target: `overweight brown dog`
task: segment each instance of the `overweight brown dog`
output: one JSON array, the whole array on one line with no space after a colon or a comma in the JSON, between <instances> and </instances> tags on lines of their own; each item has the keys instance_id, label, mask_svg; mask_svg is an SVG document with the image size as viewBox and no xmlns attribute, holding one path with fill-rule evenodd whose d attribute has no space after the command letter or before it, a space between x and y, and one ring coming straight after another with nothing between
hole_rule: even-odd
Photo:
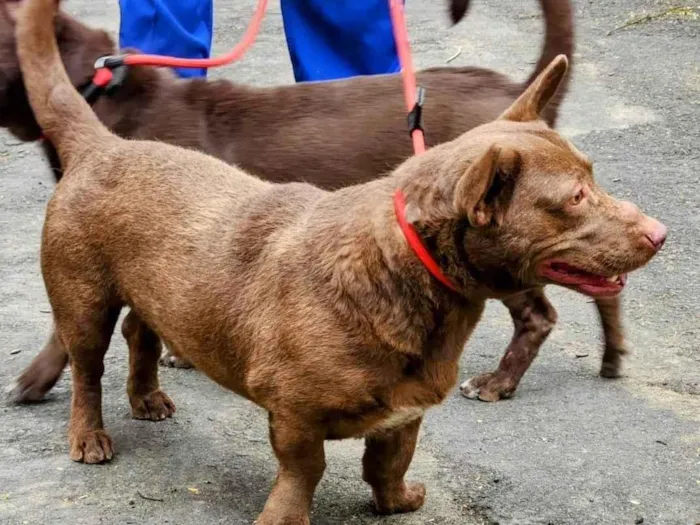
<instances>
[{"instance_id":1,"label":"overweight brown dog","mask_svg":"<svg viewBox=\"0 0 700 525\"><path fill-rule=\"evenodd\" d=\"M326 189L372 180L395 166L412 154L406 132L400 79L395 75L351 79L339 82L302 84L271 89L257 89L224 82L182 81L167 72L149 68L130 69L123 85L113 94L100 98L93 107L102 121L117 134L131 138L154 139L203 151L272 181L305 180ZM427 88L425 121L429 146L450 140L469 129L497 118L559 53L571 56L573 49L573 25L569 0L541 0L546 25L544 48L533 73L525 83L516 83L493 71L476 68L435 68L419 73L419 82ZM556 313L540 288L505 300L517 329L497 372L473 379L463 393L489 401L511 396L556 321ZM0 11L0 123L24 139L36 139L40 132L29 107L15 55L14 27L9 6ZM105 32L90 29L64 14L59 14L56 25L61 53L75 87L89 83L96 58L114 52L114 44ZM41 399L58 379L69 357L54 337L10 390L17 402ZM607 377L617 377L624 348L618 298L595 298L603 323L606 343L601 373ZM545 121L553 125L568 77L543 112ZM466 0L452 1L453 21L460 20L468 6ZM44 143L58 178L62 170L51 144ZM186 361L167 354L163 358L169 364L187 365Z\"/></svg>"},{"instance_id":2,"label":"overweight brown dog","mask_svg":"<svg viewBox=\"0 0 700 525\"><path fill-rule=\"evenodd\" d=\"M65 173L48 206L42 241L41 266L54 317L56 337L71 355L73 386L69 440L72 459L95 464L113 457L112 441L104 428L101 410L103 359L121 308L132 309L122 329L131 353L128 392L134 417L157 420L173 415L174 404L158 385L159 339L183 355L214 380L269 411L271 443L281 466L258 524L307 523L313 492L324 471L324 439L365 437L364 479L371 485L377 510L386 513L416 510L423 503L424 486L403 481L412 457L423 411L442 401L457 379L459 357L489 298L499 298L549 283L559 283L590 294L624 287L618 276L644 265L658 250L666 237L665 227L628 203L615 200L595 184L589 160L538 118L566 74L567 58L559 56L499 119L407 161L385 178L332 193L303 183L272 185L204 154L156 142L123 140L107 130L71 85L58 55L52 22L56 0L28 0L21 13L17 29L20 63L37 120L57 150ZM406 239L412 230L432 255L449 288L429 273Z\"/></svg>"}]
</instances>

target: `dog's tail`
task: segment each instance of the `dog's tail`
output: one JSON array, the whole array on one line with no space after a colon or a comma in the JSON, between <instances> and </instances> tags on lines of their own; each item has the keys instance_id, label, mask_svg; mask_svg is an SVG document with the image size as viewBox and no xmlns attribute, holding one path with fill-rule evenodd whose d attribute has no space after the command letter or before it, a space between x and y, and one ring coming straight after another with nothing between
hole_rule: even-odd
<instances>
[{"instance_id":1,"label":"dog's tail","mask_svg":"<svg viewBox=\"0 0 700 525\"><path fill-rule=\"evenodd\" d=\"M570 0L539 0L543 13L545 25L545 35L543 47L535 69L524 84L523 88L529 86L551 62L554 58L561 54L567 57L569 64L569 68L566 76L563 80L555 96L548 105L547 118L552 125L560 104L566 92L570 78L573 63L574 43L575 34L572 5ZM450 14L453 24L458 23L465 15L470 5L470 0L450 0Z\"/></svg>"},{"instance_id":2,"label":"dog's tail","mask_svg":"<svg viewBox=\"0 0 700 525\"><path fill-rule=\"evenodd\" d=\"M539 0L543 13L545 24L545 37L543 49L534 71L528 80L527 85L533 82L555 57L561 54L565 55L571 64L574 47L574 26L571 0ZM449 8L451 20L455 24L461 21L469 9L471 0L451 0Z\"/></svg>"},{"instance_id":3,"label":"dog's tail","mask_svg":"<svg viewBox=\"0 0 700 525\"><path fill-rule=\"evenodd\" d=\"M470 4L470 0L451 0L449 6L450 16L453 24L458 24L465 15L468 9Z\"/></svg>"},{"instance_id":4,"label":"dog's tail","mask_svg":"<svg viewBox=\"0 0 700 525\"><path fill-rule=\"evenodd\" d=\"M60 56L55 33L55 16L58 10L58 0L25 0L17 15L16 33L17 51L24 82L35 117L45 135L55 147L62 162L66 161L69 156L74 154L95 142L95 137L111 135L93 112L88 104L75 89L70 81Z\"/></svg>"},{"instance_id":5,"label":"dog's tail","mask_svg":"<svg viewBox=\"0 0 700 525\"><path fill-rule=\"evenodd\" d=\"M540 0L545 24L545 36L543 48L535 69L525 84L529 86L540 74L557 56L562 54L567 57L570 71L574 50L574 26L572 6L570 0ZM560 85L558 93L560 92L565 85Z\"/></svg>"},{"instance_id":6,"label":"dog's tail","mask_svg":"<svg viewBox=\"0 0 700 525\"><path fill-rule=\"evenodd\" d=\"M550 125L554 125L560 104L567 91L572 72L575 34L572 5L570 0L539 0L542 8L545 25L545 36L542 51L534 70L523 86L524 88L528 87L557 56L562 54L567 57L569 66L566 75L562 80L556 93L548 104L543 116Z\"/></svg>"}]
</instances>

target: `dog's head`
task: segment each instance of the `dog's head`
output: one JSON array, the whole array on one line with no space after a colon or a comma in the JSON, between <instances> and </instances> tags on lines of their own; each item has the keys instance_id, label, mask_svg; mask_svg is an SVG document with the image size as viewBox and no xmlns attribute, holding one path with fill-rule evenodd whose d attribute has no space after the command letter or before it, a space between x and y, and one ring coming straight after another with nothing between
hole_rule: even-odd
<instances>
[{"instance_id":1,"label":"dog's head","mask_svg":"<svg viewBox=\"0 0 700 525\"><path fill-rule=\"evenodd\" d=\"M660 249L666 238L666 228L659 222L641 213L634 204L611 197L594 180L591 161L568 141L546 125L539 117L567 71L567 58L559 55L498 120L474 129L442 147L434 148L435 156L428 160L437 179L412 181L405 189L412 194L414 225L438 245L449 246L454 253L440 254L450 267L449 271L456 280L474 278L485 285L496 295L509 293L537 285L555 283L594 296L616 295L624 287L625 274L646 264Z\"/></svg>"},{"instance_id":2,"label":"dog's head","mask_svg":"<svg viewBox=\"0 0 700 525\"><path fill-rule=\"evenodd\" d=\"M22 1L0 0L0 126L8 128L12 133L22 140L36 140L41 134L29 105L20 70L16 52L15 29L15 14ZM88 83L94 73L94 63L99 57L114 53L114 44L107 32L89 28L61 11L56 18L56 32L61 55L70 78L76 87Z\"/></svg>"}]
</instances>

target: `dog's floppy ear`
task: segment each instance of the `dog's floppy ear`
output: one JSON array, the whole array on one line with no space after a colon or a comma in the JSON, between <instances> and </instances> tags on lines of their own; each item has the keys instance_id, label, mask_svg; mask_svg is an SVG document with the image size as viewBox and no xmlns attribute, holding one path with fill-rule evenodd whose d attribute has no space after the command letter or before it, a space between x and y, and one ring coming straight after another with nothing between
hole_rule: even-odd
<instances>
[{"instance_id":1,"label":"dog's floppy ear","mask_svg":"<svg viewBox=\"0 0 700 525\"><path fill-rule=\"evenodd\" d=\"M520 158L517 152L513 150L492 145L489 149L470 165L465 174L461 176L455 188L453 200L454 206L458 213L466 215L470 224L474 227L479 228L487 226L493 223L501 225L513 191L514 181L520 166Z\"/></svg>"},{"instance_id":2,"label":"dog's floppy ear","mask_svg":"<svg viewBox=\"0 0 700 525\"><path fill-rule=\"evenodd\" d=\"M537 120L540 114L556 93L567 72L568 66L568 60L565 55L558 55L536 78L525 91L500 117L500 119L522 122Z\"/></svg>"},{"instance_id":3,"label":"dog's floppy ear","mask_svg":"<svg viewBox=\"0 0 700 525\"><path fill-rule=\"evenodd\" d=\"M450 17L453 24L456 24L462 20L466 13L469 8L470 0L450 0Z\"/></svg>"}]
</instances>

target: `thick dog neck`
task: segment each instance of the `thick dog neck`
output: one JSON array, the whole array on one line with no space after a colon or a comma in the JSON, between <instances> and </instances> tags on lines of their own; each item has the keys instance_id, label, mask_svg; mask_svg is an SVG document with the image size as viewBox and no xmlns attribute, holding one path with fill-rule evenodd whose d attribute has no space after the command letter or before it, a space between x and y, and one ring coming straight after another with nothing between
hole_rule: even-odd
<instances>
[{"instance_id":1,"label":"thick dog neck","mask_svg":"<svg viewBox=\"0 0 700 525\"><path fill-rule=\"evenodd\" d=\"M406 218L406 203L402 190L398 189L394 194L394 208L398 222L406 240L411 248L429 273L445 286L451 290L456 292L457 288L451 281L442 271L439 265L433 258L423 244L419 235Z\"/></svg>"}]
</instances>

